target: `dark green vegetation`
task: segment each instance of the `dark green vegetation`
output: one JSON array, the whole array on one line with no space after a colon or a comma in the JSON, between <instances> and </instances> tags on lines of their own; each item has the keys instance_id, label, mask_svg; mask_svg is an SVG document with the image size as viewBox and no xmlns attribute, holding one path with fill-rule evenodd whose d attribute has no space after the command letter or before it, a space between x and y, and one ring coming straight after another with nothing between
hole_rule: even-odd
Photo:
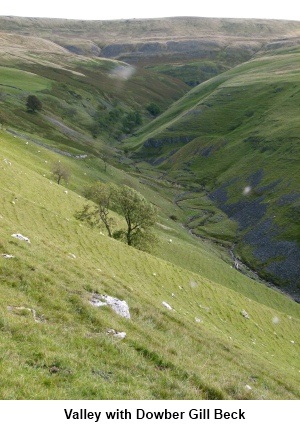
<instances>
[{"instance_id":1,"label":"dark green vegetation","mask_svg":"<svg viewBox=\"0 0 300 430\"><path fill-rule=\"evenodd\" d=\"M27 111L34 113L34 112L43 110L42 109L42 104L40 100L34 95L29 95L27 98L26 105Z\"/></svg>"},{"instance_id":2,"label":"dark green vegetation","mask_svg":"<svg viewBox=\"0 0 300 430\"><path fill-rule=\"evenodd\" d=\"M299 114L299 22L187 19L119 21L114 23L8 18L1 18L0 57L0 272L1 378L0 397L4 399L165 399L299 399L299 372L300 318L299 305L282 293L266 286L239 261L239 270L234 269L233 253L294 297L299 297ZM158 218L155 228L157 243L145 252L114 239L105 226L92 229L74 214L93 204L84 197L84 191L98 181L135 190L147 206L148 202L156 207ZM109 307L94 308L90 302L96 293L117 297L129 303L131 320L116 315ZM128 229L121 207L112 206L104 213L116 232ZM42 101L42 111L27 112L26 100L30 94ZM126 333L126 339L121 340L106 332L111 329ZM30 238L31 244L13 237L16 232ZM71 175L59 180L57 166Z\"/></svg>"}]
</instances>

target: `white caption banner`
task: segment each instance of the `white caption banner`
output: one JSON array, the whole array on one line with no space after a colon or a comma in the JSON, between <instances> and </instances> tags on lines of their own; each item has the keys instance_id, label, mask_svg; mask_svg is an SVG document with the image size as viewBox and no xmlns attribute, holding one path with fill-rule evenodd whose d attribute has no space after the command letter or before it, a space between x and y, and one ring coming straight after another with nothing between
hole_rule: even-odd
<instances>
[{"instance_id":1,"label":"white caption banner","mask_svg":"<svg viewBox=\"0 0 300 430\"><path fill-rule=\"evenodd\" d=\"M139 401L135 400L127 401L92 401L80 400L72 401L68 400L62 401L0 401L0 422L2 428L19 428L26 430L80 429L131 430L133 425L142 425L143 430L149 429L164 430L168 429L173 430L185 428L189 430L198 429L232 429L251 430L265 426L269 428L280 428L289 426L293 429L299 418L300 400L282 401L163 401Z\"/></svg>"}]
</instances>

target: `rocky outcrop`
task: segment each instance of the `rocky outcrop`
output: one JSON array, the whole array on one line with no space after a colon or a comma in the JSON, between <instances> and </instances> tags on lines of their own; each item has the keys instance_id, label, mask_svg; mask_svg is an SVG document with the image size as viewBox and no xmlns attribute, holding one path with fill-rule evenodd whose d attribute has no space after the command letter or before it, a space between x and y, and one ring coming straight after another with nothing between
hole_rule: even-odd
<instances>
[{"instance_id":1,"label":"rocky outcrop","mask_svg":"<svg viewBox=\"0 0 300 430\"><path fill-rule=\"evenodd\" d=\"M154 59L161 59L163 56L163 61L167 62L173 59L180 60L217 59L221 51L226 51L226 55L232 57L239 57L246 61L251 58L258 48L249 41L240 46L236 45L233 47L227 46L222 39L218 40L212 40L201 38L202 39L178 40L171 40L159 42L157 41L150 41L143 43L116 43L106 45L101 51L101 56L108 58L112 58L124 61L133 64L142 62L144 64L153 63Z\"/></svg>"},{"instance_id":2,"label":"rocky outcrop","mask_svg":"<svg viewBox=\"0 0 300 430\"><path fill-rule=\"evenodd\" d=\"M297 301L300 301L299 278L300 280L300 249L299 245L296 241L283 239L284 230L276 223L276 218L270 216L269 205L265 198L264 193L273 189L279 184L279 181L275 181L264 187L258 187L263 176L263 172L259 171L250 176L247 181L256 189L256 196L241 195L240 199L234 203L229 203L229 188L233 186L236 182L239 183L236 179L224 184L212 192L209 196L231 219L237 221L239 228L239 239L241 251L245 245L251 254L251 260L255 261L255 270L263 277L275 283L281 290L286 292ZM283 206L296 201L299 197L299 193L291 193L278 199L277 204Z\"/></svg>"},{"instance_id":3,"label":"rocky outcrop","mask_svg":"<svg viewBox=\"0 0 300 430\"><path fill-rule=\"evenodd\" d=\"M90 302L93 306L98 307L106 306L107 305L111 307L117 314L125 318L130 319L130 314L128 305L125 300L121 300L117 298L106 295L104 295L94 294L91 299Z\"/></svg>"}]
</instances>

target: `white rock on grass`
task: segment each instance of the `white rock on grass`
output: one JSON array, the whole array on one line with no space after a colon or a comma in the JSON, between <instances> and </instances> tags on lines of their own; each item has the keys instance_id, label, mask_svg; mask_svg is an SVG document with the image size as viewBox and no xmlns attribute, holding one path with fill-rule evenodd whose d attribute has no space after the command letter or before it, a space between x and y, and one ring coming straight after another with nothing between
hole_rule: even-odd
<instances>
[{"instance_id":1,"label":"white rock on grass","mask_svg":"<svg viewBox=\"0 0 300 430\"><path fill-rule=\"evenodd\" d=\"M162 305L168 309L169 310L173 310L173 309L167 302L163 301L162 304Z\"/></svg>"},{"instance_id":2,"label":"white rock on grass","mask_svg":"<svg viewBox=\"0 0 300 430\"><path fill-rule=\"evenodd\" d=\"M12 234L11 236L20 240L25 241L28 243L31 243L29 238L22 235L23 234L17 233L16 234Z\"/></svg>"},{"instance_id":3,"label":"white rock on grass","mask_svg":"<svg viewBox=\"0 0 300 430\"><path fill-rule=\"evenodd\" d=\"M200 323L201 323L201 319L196 317L195 318L195 322Z\"/></svg>"},{"instance_id":4,"label":"white rock on grass","mask_svg":"<svg viewBox=\"0 0 300 430\"><path fill-rule=\"evenodd\" d=\"M199 303L199 307L204 310L208 312L209 310L210 312L210 308L202 305L200 304Z\"/></svg>"},{"instance_id":5,"label":"white rock on grass","mask_svg":"<svg viewBox=\"0 0 300 430\"><path fill-rule=\"evenodd\" d=\"M120 339L124 339L126 336L126 332L116 332L113 336L116 338Z\"/></svg>"},{"instance_id":6,"label":"white rock on grass","mask_svg":"<svg viewBox=\"0 0 300 430\"><path fill-rule=\"evenodd\" d=\"M106 333L108 334L106 335L111 335L116 338L120 339L124 339L126 336L126 332L119 332L113 329L108 329Z\"/></svg>"},{"instance_id":7,"label":"white rock on grass","mask_svg":"<svg viewBox=\"0 0 300 430\"><path fill-rule=\"evenodd\" d=\"M250 317L247 312L243 309L241 312L241 314L244 318L249 319L250 319Z\"/></svg>"},{"instance_id":8,"label":"white rock on grass","mask_svg":"<svg viewBox=\"0 0 300 430\"><path fill-rule=\"evenodd\" d=\"M12 255L8 254L7 254L2 254L2 257L8 259L16 258Z\"/></svg>"},{"instance_id":9,"label":"white rock on grass","mask_svg":"<svg viewBox=\"0 0 300 430\"><path fill-rule=\"evenodd\" d=\"M93 294L92 299L91 298L90 302L93 306L98 307L99 307L107 305L111 307L116 313L125 318L129 319L131 318L130 316L129 307L126 301L113 297L106 295Z\"/></svg>"},{"instance_id":10,"label":"white rock on grass","mask_svg":"<svg viewBox=\"0 0 300 430\"><path fill-rule=\"evenodd\" d=\"M250 385L245 385L245 389L249 391L253 389L252 388Z\"/></svg>"}]
</instances>

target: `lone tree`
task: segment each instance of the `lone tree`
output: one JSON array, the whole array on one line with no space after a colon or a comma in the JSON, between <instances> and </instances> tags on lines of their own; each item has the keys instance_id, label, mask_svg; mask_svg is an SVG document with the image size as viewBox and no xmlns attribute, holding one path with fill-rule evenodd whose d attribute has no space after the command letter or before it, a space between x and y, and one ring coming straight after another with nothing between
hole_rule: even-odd
<instances>
[{"instance_id":1,"label":"lone tree","mask_svg":"<svg viewBox=\"0 0 300 430\"><path fill-rule=\"evenodd\" d=\"M86 198L93 201L96 205L92 208L89 204L85 205L83 209L76 214L76 218L80 220L86 221L92 226L98 226L102 222L107 230L109 237L113 236L112 228L114 224L113 218L109 216L114 187L102 183L98 181L94 184L85 190L84 194Z\"/></svg>"},{"instance_id":2,"label":"lone tree","mask_svg":"<svg viewBox=\"0 0 300 430\"><path fill-rule=\"evenodd\" d=\"M117 239L123 240L130 246L145 250L155 241L155 237L151 230L157 219L157 212L155 207L150 203L140 194L133 189L125 185L118 187L112 184L104 184L97 182L87 189L84 194L86 198L91 200L95 203L94 207L87 203L82 209L74 215L79 220L88 222L89 225L93 227L103 223L110 237ZM114 219L109 215L112 209L125 218L127 228L115 231L112 230L115 225Z\"/></svg>"},{"instance_id":3,"label":"lone tree","mask_svg":"<svg viewBox=\"0 0 300 430\"><path fill-rule=\"evenodd\" d=\"M155 103L153 102L149 104L146 108L149 113L153 116L155 117L159 115L161 112L161 108Z\"/></svg>"},{"instance_id":4,"label":"lone tree","mask_svg":"<svg viewBox=\"0 0 300 430\"><path fill-rule=\"evenodd\" d=\"M69 169L59 161L56 161L52 166L52 173L56 180L59 185L61 181L61 180L65 180L65 182L68 182L70 175Z\"/></svg>"},{"instance_id":5,"label":"lone tree","mask_svg":"<svg viewBox=\"0 0 300 430\"><path fill-rule=\"evenodd\" d=\"M42 110L42 102L34 95L28 95L26 103L27 111L30 112L34 113L34 112Z\"/></svg>"},{"instance_id":6,"label":"lone tree","mask_svg":"<svg viewBox=\"0 0 300 430\"><path fill-rule=\"evenodd\" d=\"M139 193L126 185L124 185L115 190L114 201L114 207L117 212L124 216L127 225L127 229L124 233L128 246L134 246L141 249L145 249L147 245L154 240L154 236L151 231L151 229L157 221L157 209Z\"/></svg>"}]
</instances>

